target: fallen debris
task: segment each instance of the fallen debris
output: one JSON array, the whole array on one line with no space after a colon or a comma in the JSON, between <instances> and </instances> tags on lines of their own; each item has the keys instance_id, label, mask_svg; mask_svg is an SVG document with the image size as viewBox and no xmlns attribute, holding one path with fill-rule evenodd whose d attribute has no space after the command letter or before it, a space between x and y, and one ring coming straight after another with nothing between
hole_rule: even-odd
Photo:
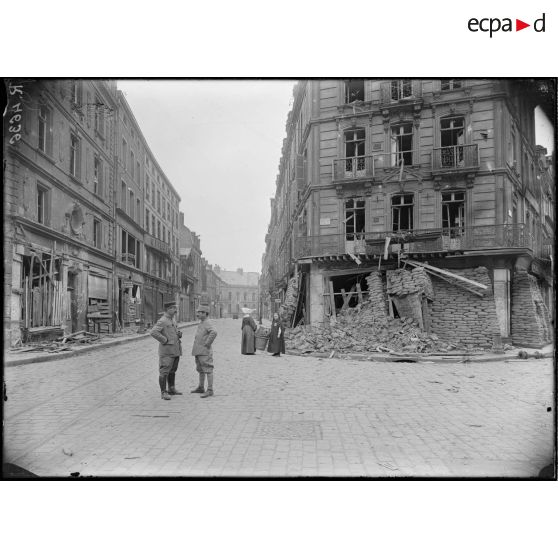
<instances>
[{"instance_id":1,"label":"fallen debris","mask_svg":"<svg viewBox=\"0 0 558 558\"><path fill-rule=\"evenodd\" d=\"M429 353L436 352L446 354L450 351L461 351L466 353L466 347L460 344L441 341L437 335L424 332L414 318L391 318L377 313L369 299L352 308L347 308L339 313L335 324L297 326L287 332L286 338L287 348L307 353L325 352L330 354L357 353L371 353L376 352L397 355L413 353Z\"/></svg>"}]
</instances>

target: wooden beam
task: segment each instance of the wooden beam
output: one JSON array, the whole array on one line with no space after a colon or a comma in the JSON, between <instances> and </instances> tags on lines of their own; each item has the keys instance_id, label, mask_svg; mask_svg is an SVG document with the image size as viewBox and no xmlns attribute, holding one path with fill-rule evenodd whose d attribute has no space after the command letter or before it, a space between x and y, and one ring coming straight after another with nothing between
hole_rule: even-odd
<instances>
[{"instance_id":1,"label":"wooden beam","mask_svg":"<svg viewBox=\"0 0 558 558\"><path fill-rule=\"evenodd\" d=\"M487 286L477 282L458 275L450 272L444 269L435 267L428 264L416 262L407 262L413 265L423 267L427 269L435 272L469 284L481 289L487 290L488 288Z\"/></svg>"},{"instance_id":2,"label":"wooden beam","mask_svg":"<svg viewBox=\"0 0 558 558\"><path fill-rule=\"evenodd\" d=\"M334 294L333 295L334 291L333 283L330 279L329 283L330 293L331 313L331 317L333 320L333 322L336 322L336 312Z\"/></svg>"},{"instance_id":3,"label":"wooden beam","mask_svg":"<svg viewBox=\"0 0 558 558\"><path fill-rule=\"evenodd\" d=\"M363 298L362 293L363 295L361 288L360 283L357 283L356 286L357 293L358 299L359 304L363 302Z\"/></svg>"}]
</instances>

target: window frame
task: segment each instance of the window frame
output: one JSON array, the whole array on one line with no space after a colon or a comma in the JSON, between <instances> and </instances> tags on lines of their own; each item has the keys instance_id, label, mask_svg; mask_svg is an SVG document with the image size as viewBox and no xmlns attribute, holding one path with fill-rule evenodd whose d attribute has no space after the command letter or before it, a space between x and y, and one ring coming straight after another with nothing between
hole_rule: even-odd
<instances>
[{"instance_id":1,"label":"window frame","mask_svg":"<svg viewBox=\"0 0 558 558\"><path fill-rule=\"evenodd\" d=\"M450 78L452 79L440 80L440 91L444 92L457 90L459 89L463 89L464 85L464 80L461 78ZM448 88L444 88L444 84L448 84ZM455 82L459 82L457 86Z\"/></svg>"},{"instance_id":2,"label":"window frame","mask_svg":"<svg viewBox=\"0 0 558 558\"><path fill-rule=\"evenodd\" d=\"M391 124L389 131L390 135L390 167L400 167L402 159L405 166L413 166L414 162L414 148L415 140L414 127L412 122L402 122L395 124ZM405 140L406 138L410 140L410 149L403 149ZM404 131L407 127L410 131Z\"/></svg>"},{"instance_id":3,"label":"window frame","mask_svg":"<svg viewBox=\"0 0 558 558\"><path fill-rule=\"evenodd\" d=\"M49 225L50 211L50 189L41 183L37 182L37 191L36 195L37 211L37 223L47 226Z\"/></svg>"},{"instance_id":4,"label":"window frame","mask_svg":"<svg viewBox=\"0 0 558 558\"><path fill-rule=\"evenodd\" d=\"M38 149L45 154L50 155L51 153L51 134L52 112L51 108L44 103L40 103L38 111L38 128L37 132L38 138ZM41 143L41 128L45 128L42 135L44 149ZM42 109L46 112L43 118L41 112Z\"/></svg>"},{"instance_id":5,"label":"window frame","mask_svg":"<svg viewBox=\"0 0 558 558\"><path fill-rule=\"evenodd\" d=\"M70 158L69 162L70 168L70 174L73 178L79 179L81 175L81 141L77 133L70 131Z\"/></svg>"},{"instance_id":6,"label":"window frame","mask_svg":"<svg viewBox=\"0 0 558 558\"><path fill-rule=\"evenodd\" d=\"M102 245L102 221L94 217L93 220L93 244L96 248L101 249Z\"/></svg>"},{"instance_id":7,"label":"window frame","mask_svg":"<svg viewBox=\"0 0 558 558\"><path fill-rule=\"evenodd\" d=\"M101 158L98 154L94 154L93 177L93 192L98 196L102 197L103 193L103 163Z\"/></svg>"},{"instance_id":8,"label":"window frame","mask_svg":"<svg viewBox=\"0 0 558 558\"><path fill-rule=\"evenodd\" d=\"M362 102L366 101L365 81L364 79L347 79L343 81L344 87L343 96L344 94L344 104L349 104L360 101ZM362 92L357 97L358 89L356 92L352 91L354 87L359 84L363 85L362 86Z\"/></svg>"},{"instance_id":9,"label":"window frame","mask_svg":"<svg viewBox=\"0 0 558 558\"><path fill-rule=\"evenodd\" d=\"M415 222L414 216L415 206L415 194L412 192L399 192L391 196L391 219L392 221L391 226L392 232L409 231L414 230ZM404 209L407 214L407 220L410 221L410 226L406 228L401 228L401 214ZM396 198L400 198L400 202L396 204L394 202ZM407 202L405 198L411 198L411 202ZM397 212L397 220L395 217Z\"/></svg>"}]
</instances>

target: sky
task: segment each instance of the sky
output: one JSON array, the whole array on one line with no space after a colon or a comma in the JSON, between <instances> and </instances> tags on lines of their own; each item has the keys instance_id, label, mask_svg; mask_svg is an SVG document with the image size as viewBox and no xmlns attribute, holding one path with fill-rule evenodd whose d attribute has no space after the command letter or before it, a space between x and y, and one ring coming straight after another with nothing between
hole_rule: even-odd
<instances>
[{"instance_id":1,"label":"sky","mask_svg":"<svg viewBox=\"0 0 558 558\"><path fill-rule=\"evenodd\" d=\"M210 264L217 264L228 270L261 271L261 259L265 249L265 236L270 218L270 198L274 196L287 115L292 105L293 80L118 80L118 87L122 90L155 157L181 198L180 209L184 214L184 224L200 236L202 254Z\"/></svg>"}]
</instances>

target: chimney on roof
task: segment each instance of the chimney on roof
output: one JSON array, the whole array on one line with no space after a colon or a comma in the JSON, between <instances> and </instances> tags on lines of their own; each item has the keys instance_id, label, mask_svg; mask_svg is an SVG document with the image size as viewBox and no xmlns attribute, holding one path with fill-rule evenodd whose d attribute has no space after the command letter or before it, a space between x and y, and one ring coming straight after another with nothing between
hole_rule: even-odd
<instances>
[{"instance_id":1,"label":"chimney on roof","mask_svg":"<svg viewBox=\"0 0 558 558\"><path fill-rule=\"evenodd\" d=\"M238 268L237 271L237 273L241 274L242 276L243 272L243 268Z\"/></svg>"}]
</instances>

